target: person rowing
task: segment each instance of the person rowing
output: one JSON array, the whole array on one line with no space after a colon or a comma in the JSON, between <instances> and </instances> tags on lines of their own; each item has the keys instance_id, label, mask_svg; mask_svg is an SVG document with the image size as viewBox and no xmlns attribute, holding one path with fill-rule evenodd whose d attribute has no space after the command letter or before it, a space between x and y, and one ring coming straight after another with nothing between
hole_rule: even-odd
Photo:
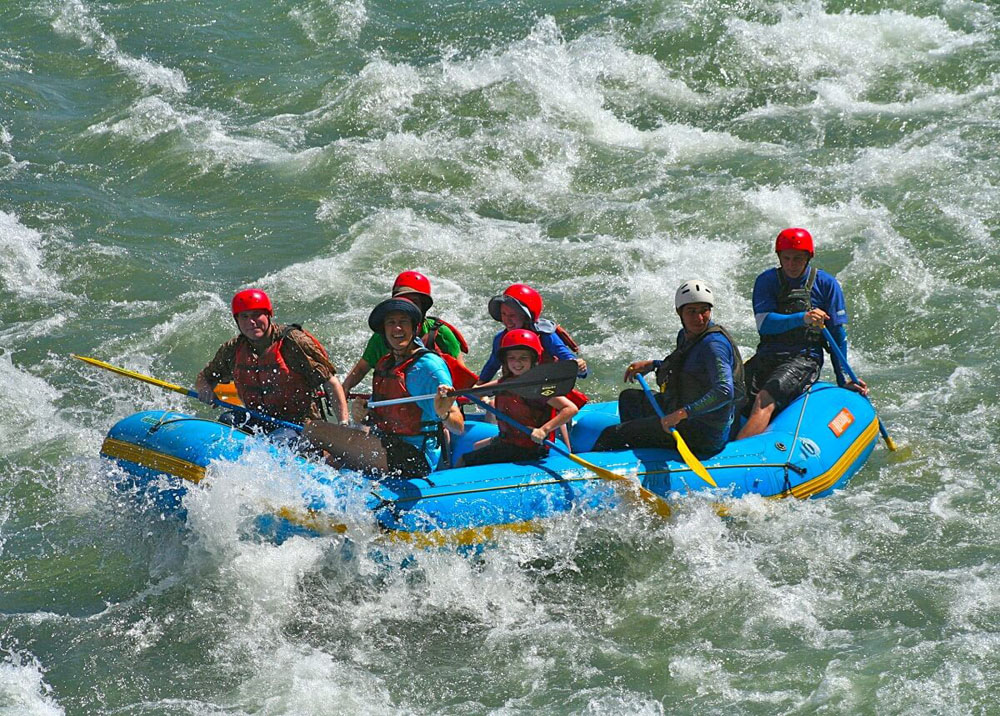
<instances>
[{"instance_id":1,"label":"person rowing","mask_svg":"<svg viewBox=\"0 0 1000 716\"><path fill-rule=\"evenodd\" d=\"M503 329L494 336L491 353L479 374L479 383L485 383L491 380L501 368L500 344L507 331L527 329L537 333L543 349L543 361L570 360L577 361L579 377L586 377L588 373L586 361L577 357L574 352L579 347L564 329L551 320L542 317L543 299L537 291L528 285L519 283L508 286L502 294L491 298L488 305L489 314L494 320L503 324Z\"/></svg>"},{"instance_id":2,"label":"person rowing","mask_svg":"<svg viewBox=\"0 0 1000 716\"><path fill-rule=\"evenodd\" d=\"M656 370L656 380L662 391L654 396L665 415L659 419L643 390L627 389L619 395L620 423L602 430L593 448L595 452L646 447L675 447L675 440L669 432L674 427L695 454L706 457L717 454L728 441L735 416L744 397L743 364L737 345L724 327L713 322L712 315L715 299L713 291L703 280L691 280L683 283L675 293L675 309L683 325L677 336L676 349L662 360L637 360L629 364L624 375L624 382L634 382L637 376Z\"/></svg>"},{"instance_id":3,"label":"person rowing","mask_svg":"<svg viewBox=\"0 0 1000 716\"><path fill-rule=\"evenodd\" d=\"M336 419L346 423L349 417L344 390L336 376L336 370L323 347L313 335L296 324L284 325L274 322L272 304L268 295L260 289L246 289L236 293L231 302L232 315L240 333L222 345L213 358L196 377L195 386L200 401L213 404L215 385L232 381L239 397L245 407L285 421L300 423L307 419L321 419L323 415L318 391L324 392ZM220 419L243 427L269 432L276 438L294 437L294 433L287 428L275 428L274 424L247 417L245 413L238 411L224 414Z\"/></svg>"},{"instance_id":4,"label":"person rowing","mask_svg":"<svg viewBox=\"0 0 1000 716\"><path fill-rule=\"evenodd\" d=\"M424 274L411 270L400 272L395 280L390 294L394 297L404 297L416 304L422 313L419 334L421 341L426 348L435 352L444 359L453 377L451 382L459 388L471 387L479 377L465 366L464 356L470 349L462 333L452 324L438 317L427 315L434 303L431 293L431 283ZM368 342L361 357L343 380L344 391L351 392L381 359L391 351L381 333L373 333Z\"/></svg>"},{"instance_id":5,"label":"person rowing","mask_svg":"<svg viewBox=\"0 0 1000 716\"><path fill-rule=\"evenodd\" d=\"M823 362L823 331L826 327L846 361L847 351L846 326L848 322L846 303L840 284L834 276L809 264L815 253L813 237L806 229L793 227L782 230L774 241L779 267L766 270L757 277L753 290L753 305L760 341L756 353L747 364L747 383L752 403L747 420L735 439L747 438L762 433L775 415L812 385L819 377ZM867 395L868 389L863 380L850 381L844 376L843 367L835 358L833 364L838 384Z\"/></svg>"},{"instance_id":6,"label":"person rowing","mask_svg":"<svg viewBox=\"0 0 1000 716\"><path fill-rule=\"evenodd\" d=\"M382 301L372 311L367 321L373 333L381 334L390 351L374 365L372 401L387 400L434 393L434 398L367 409L364 399L353 402L353 415L360 427L355 427L308 422L303 433L312 443L328 451L336 465L369 473L404 475L408 477L424 477L437 467L441 457L444 429L460 434L464 431L464 416L448 393L453 390L448 367L440 356L426 348L416 335L423 319L423 311L412 301L403 295Z\"/></svg>"},{"instance_id":7,"label":"person rowing","mask_svg":"<svg viewBox=\"0 0 1000 716\"><path fill-rule=\"evenodd\" d=\"M544 441L553 439L553 431L569 422L578 411L578 407L565 396L543 397L528 397L512 391L502 390L496 393L494 408L531 430L529 435L502 421L498 424L499 434L495 437L477 441L473 450L462 457L458 466L469 466L505 462L530 461L544 457L549 449ZM498 382L498 387L527 374L540 362L543 351L538 335L526 328L507 331L500 343L500 355L503 376Z\"/></svg>"}]
</instances>

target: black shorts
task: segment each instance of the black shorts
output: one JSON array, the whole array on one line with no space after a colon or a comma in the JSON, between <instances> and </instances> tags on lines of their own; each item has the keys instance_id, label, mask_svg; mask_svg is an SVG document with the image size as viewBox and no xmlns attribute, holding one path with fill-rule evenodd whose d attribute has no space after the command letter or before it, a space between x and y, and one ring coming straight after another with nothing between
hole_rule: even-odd
<instances>
[{"instance_id":1,"label":"black shorts","mask_svg":"<svg viewBox=\"0 0 1000 716\"><path fill-rule=\"evenodd\" d=\"M766 390L775 401L775 414L783 409L800 395L819 378L821 365L817 359L808 355L796 355L790 356L781 354L767 355L756 354L748 363L747 383L751 396L755 398L761 390Z\"/></svg>"},{"instance_id":2,"label":"black shorts","mask_svg":"<svg viewBox=\"0 0 1000 716\"><path fill-rule=\"evenodd\" d=\"M537 460L546 456L547 449L541 446L534 448L521 447L494 437L487 445L466 454L462 458L464 466L482 465L505 462L527 462Z\"/></svg>"},{"instance_id":3,"label":"black shorts","mask_svg":"<svg viewBox=\"0 0 1000 716\"><path fill-rule=\"evenodd\" d=\"M379 431L377 436L386 452L387 458L388 474L419 478L425 477L432 471L423 451L417 447L394 435L383 433Z\"/></svg>"}]
</instances>

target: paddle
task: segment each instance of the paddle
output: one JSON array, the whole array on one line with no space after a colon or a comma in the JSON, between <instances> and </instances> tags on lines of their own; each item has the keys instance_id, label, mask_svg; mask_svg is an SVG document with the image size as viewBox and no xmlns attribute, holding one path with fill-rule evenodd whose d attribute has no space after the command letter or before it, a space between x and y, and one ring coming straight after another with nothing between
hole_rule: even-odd
<instances>
[{"instance_id":1,"label":"paddle","mask_svg":"<svg viewBox=\"0 0 1000 716\"><path fill-rule=\"evenodd\" d=\"M159 380L149 376L115 366L93 358L72 354L72 357L87 363L115 373L188 396L195 399L199 399L197 392L178 385ZM268 423L301 432L303 428L301 425L272 417L244 407L213 398L212 404L222 408L239 410L256 419Z\"/></svg>"},{"instance_id":2,"label":"paddle","mask_svg":"<svg viewBox=\"0 0 1000 716\"><path fill-rule=\"evenodd\" d=\"M824 325L822 332L831 353L845 370L852 382L857 383L858 379L839 347L835 342L828 329ZM890 451L896 451L897 447L893 439L888 435L887 431L882 422L880 417L878 423L880 433Z\"/></svg>"},{"instance_id":3,"label":"paddle","mask_svg":"<svg viewBox=\"0 0 1000 716\"><path fill-rule=\"evenodd\" d=\"M545 440L544 444L554 451L566 457L592 472L603 479L623 484L626 488L626 493L634 497L637 491L641 504L663 518L669 518L671 511L669 505L659 496L642 486L640 482L593 464L566 450L551 440ZM526 426L474 396L468 396L470 400L521 432L530 436L532 431ZM562 361L571 365L576 366L575 361Z\"/></svg>"},{"instance_id":4,"label":"paddle","mask_svg":"<svg viewBox=\"0 0 1000 716\"><path fill-rule=\"evenodd\" d=\"M708 484L713 487L717 487L717 485L706 469L689 448L676 428L670 428L668 432L674 437L677 449L682 458L689 468ZM665 417L663 411L642 375L636 374L637 379L659 418Z\"/></svg>"},{"instance_id":5,"label":"paddle","mask_svg":"<svg viewBox=\"0 0 1000 716\"><path fill-rule=\"evenodd\" d=\"M567 394L574 386L578 371L577 362L568 360L539 364L522 375L502 382L495 382L464 390L453 390L448 393L448 397L466 397L490 395L501 391L512 392L524 397L549 398ZM437 393L368 402L368 407L373 408L436 398Z\"/></svg>"}]
</instances>

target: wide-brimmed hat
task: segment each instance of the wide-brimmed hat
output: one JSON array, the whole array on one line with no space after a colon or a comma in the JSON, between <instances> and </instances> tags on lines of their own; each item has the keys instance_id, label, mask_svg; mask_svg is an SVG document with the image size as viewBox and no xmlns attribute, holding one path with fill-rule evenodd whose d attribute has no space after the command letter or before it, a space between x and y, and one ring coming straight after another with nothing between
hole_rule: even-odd
<instances>
[{"instance_id":1,"label":"wide-brimmed hat","mask_svg":"<svg viewBox=\"0 0 1000 716\"><path fill-rule=\"evenodd\" d=\"M376 305L370 314L368 320L368 324L371 330L376 333L383 333L385 320L390 312L396 311L403 312L411 318L416 328L423 320L423 314L420 308L412 301L402 296L397 296L385 300Z\"/></svg>"},{"instance_id":2,"label":"wide-brimmed hat","mask_svg":"<svg viewBox=\"0 0 1000 716\"><path fill-rule=\"evenodd\" d=\"M521 311L526 316L528 326L533 325L533 318L529 309L517 299L507 295L496 295L489 299L488 308L489 315L496 321L501 322L501 306L506 305L513 309Z\"/></svg>"}]
</instances>

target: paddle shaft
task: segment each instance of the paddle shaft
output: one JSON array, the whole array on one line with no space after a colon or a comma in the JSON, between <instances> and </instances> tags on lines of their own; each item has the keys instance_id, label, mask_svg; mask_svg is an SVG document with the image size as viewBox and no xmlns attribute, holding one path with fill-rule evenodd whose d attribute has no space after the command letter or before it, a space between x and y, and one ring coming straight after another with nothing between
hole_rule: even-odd
<instances>
[{"instance_id":1,"label":"paddle shaft","mask_svg":"<svg viewBox=\"0 0 1000 716\"><path fill-rule=\"evenodd\" d=\"M667 431L674 438L678 452L691 470L712 487L717 487L717 485L706 469L689 448L678 431L672 427ZM657 415L661 420L666 416L647 383L642 375L637 373L635 376Z\"/></svg>"},{"instance_id":2,"label":"paddle shaft","mask_svg":"<svg viewBox=\"0 0 1000 716\"><path fill-rule=\"evenodd\" d=\"M468 397L489 395L504 391L519 392L528 387L552 385L554 389L543 397L552 397L570 392L575 382L576 370L575 363L559 361L554 363L544 363L536 366L523 376L503 382L497 381L470 389L448 391L448 397ZM437 393L373 401L368 401L368 408L374 408L437 398ZM564 373L567 375L559 377L558 373ZM562 390L564 382L566 389ZM540 373L545 377L539 377Z\"/></svg>"},{"instance_id":3,"label":"paddle shaft","mask_svg":"<svg viewBox=\"0 0 1000 716\"><path fill-rule=\"evenodd\" d=\"M584 467L602 478L610 481L626 483L628 488L638 491L638 498L647 507L661 517L668 518L671 513L669 505L662 498L641 485L637 480L633 480L596 465L592 464L563 448L550 439L542 442L552 450ZM496 408L473 396L468 398L493 415L525 434L531 436L532 430Z\"/></svg>"},{"instance_id":4,"label":"paddle shaft","mask_svg":"<svg viewBox=\"0 0 1000 716\"><path fill-rule=\"evenodd\" d=\"M845 371L852 382L857 383L859 379L847 361L846 357L837 345L828 329L824 325L822 332L831 353L836 359ZM892 451L896 451L896 446L894 441L889 435L880 417L878 421L879 431L887 447Z\"/></svg>"},{"instance_id":5,"label":"paddle shaft","mask_svg":"<svg viewBox=\"0 0 1000 716\"><path fill-rule=\"evenodd\" d=\"M198 393L193 390L148 376L134 371L127 370L93 358L71 354L74 358L117 374L172 391L200 401ZM299 432L303 429L301 425L273 417L242 406L225 402L213 397L212 405L229 410L238 410L257 420Z\"/></svg>"}]
</instances>

